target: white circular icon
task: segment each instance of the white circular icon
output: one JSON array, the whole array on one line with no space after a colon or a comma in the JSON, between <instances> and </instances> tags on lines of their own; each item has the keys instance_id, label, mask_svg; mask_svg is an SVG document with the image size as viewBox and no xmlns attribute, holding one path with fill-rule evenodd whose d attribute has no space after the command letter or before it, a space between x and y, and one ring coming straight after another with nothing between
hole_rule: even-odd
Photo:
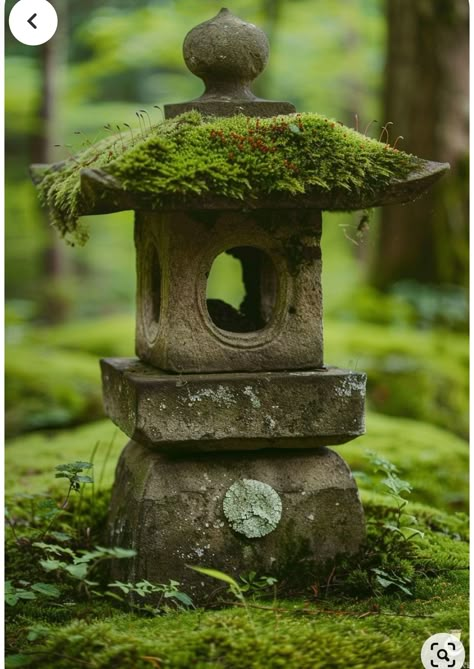
<instances>
[{"instance_id":1,"label":"white circular icon","mask_svg":"<svg viewBox=\"0 0 474 669\"><path fill-rule=\"evenodd\" d=\"M425 669L460 669L464 665L465 657L465 650L463 644L456 636L446 633L438 633L428 638L423 645L421 652L421 661Z\"/></svg>"},{"instance_id":2,"label":"white circular icon","mask_svg":"<svg viewBox=\"0 0 474 669\"><path fill-rule=\"evenodd\" d=\"M53 37L56 31L58 23L58 17L55 9L51 3L46 0L20 0L13 7L9 16L9 26L13 35L17 40L26 45L33 46L41 45Z\"/></svg>"}]
</instances>

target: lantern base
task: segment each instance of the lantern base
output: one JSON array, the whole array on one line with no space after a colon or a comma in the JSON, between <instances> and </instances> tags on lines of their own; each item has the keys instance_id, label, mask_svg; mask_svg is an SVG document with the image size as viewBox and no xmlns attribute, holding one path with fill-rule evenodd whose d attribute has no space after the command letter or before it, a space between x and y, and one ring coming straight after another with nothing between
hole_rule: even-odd
<instances>
[{"instance_id":1,"label":"lantern base","mask_svg":"<svg viewBox=\"0 0 474 669\"><path fill-rule=\"evenodd\" d=\"M135 558L113 561L112 577L125 582L138 582L145 579L153 583L168 583L170 579L180 582L180 589L190 595L195 603L209 602L225 592L227 586L188 569L190 565L217 569L237 579L251 571L278 579L279 592L289 594L299 591L324 578L332 568L336 557L357 554L365 535L364 517L356 485L348 467L336 453L326 448L286 451L276 450L245 453L229 452L218 456L206 453L172 457L151 450L133 441L123 451L117 470L109 519L108 536L110 545L136 549Z\"/></svg>"}]
</instances>

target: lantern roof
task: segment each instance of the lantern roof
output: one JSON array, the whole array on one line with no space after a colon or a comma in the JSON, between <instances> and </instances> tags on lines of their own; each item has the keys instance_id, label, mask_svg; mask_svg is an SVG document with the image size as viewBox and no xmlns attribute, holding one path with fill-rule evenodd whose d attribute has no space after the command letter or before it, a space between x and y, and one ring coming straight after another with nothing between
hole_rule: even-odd
<instances>
[{"instance_id":1,"label":"lantern roof","mask_svg":"<svg viewBox=\"0 0 474 669\"><path fill-rule=\"evenodd\" d=\"M61 162L50 165L33 165L31 169L33 180L39 188L41 202L50 208L53 222L66 238L86 239L77 220L82 216L128 210L164 211L169 210L241 210L261 208L303 208L339 211L359 210L388 204L409 202L422 194L449 169L449 164L427 161L401 151L389 140L388 125L383 128L378 141L321 115L308 113L297 114L290 103L258 99L250 90L250 84L264 69L268 56L268 41L263 32L222 9L217 16L190 31L184 41L184 57L189 69L204 80L205 93L194 101L165 106L165 119L154 125L148 113L142 110L139 130L133 130L129 124L117 125L118 133Z\"/></svg>"}]
</instances>

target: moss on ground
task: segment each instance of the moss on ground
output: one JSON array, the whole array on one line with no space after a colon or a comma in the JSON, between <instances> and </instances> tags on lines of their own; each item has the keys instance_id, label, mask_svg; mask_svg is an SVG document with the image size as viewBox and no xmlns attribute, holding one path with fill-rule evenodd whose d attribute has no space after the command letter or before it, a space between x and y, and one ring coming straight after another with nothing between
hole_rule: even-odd
<instances>
[{"instance_id":1,"label":"moss on ground","mask_svg":"<svg viewBox=\"0 0 474 669\"><path fill-rule=\"evenodd\" d=\"M53 478L54 466L75 460L90 461L95 450L95 479L106 487L110 487L113 481L114 473L119 454L127 442L127 438L107 419L73 429L48 431L40 431L8 440L5 452L5 485L7 495L20 492L40 493L47 490L65 490L65 481Z\"/></svg>"},{"instance_id":2,"label":"moss on ground","mask_svg":"<svg viewBox=\"0 0 474 669\"><path fill-rule=\"evenodd\" d=\"M332 614L318 613L325 605L309 606L304 616L305 601L279 602L275 613L251 609L250 620L243 611L233 608L217 612L171 614L165 617L148 620L131 615L117 613L99 621L76 621L68 625L45 627L46 641L40 645L28 644L22 651L32 667L67 669L87 666L96 668L145 669L151 666L178 669L238 669L348 669L412 669L418 666L422 643L433 633L454 629L464 629L462 640L466 642L467 618L464 598L460 593L460 583L443 588L443 603L430 601L430 596L414 605L403 604L399 601L382 607L380 613L374 612L374 606L381 606L378 602L365 601L357 604L331 604ZM441 591L441 579L432 579L433 594Z\"/></svg>"},{"instance_id":3,"label":"moss on ground","mask_svg":"<svg viewBox=\"0 0 474 669\"><path fill-rule=\"evenodd\" d=\"M458 521L457 534L450 527L450 517L438 512L438 527L432 524L429 510L417 507L420 526L427 534L417 552L421 565L413 581L414 598L388 591L379 597L333 595L320 585L318 597L311 588L305 596L291 600L261 601L248 596L248 610L234 606L214 611L171 612L154 618L118 610L101 600L66 606L26 604L15 609L8 626L6 639L11 658L5 665L65 669L87 666L97 669L154 667L217 669L229 668L258 669L284 667L291 669L366 669L411 669L418 666L421 646L430 635L455 629L463 631L462 641L467 644L468 617L468 548L462 536L466 528L466 521ZM385 502L373 499L365 504L369 522L383 515Z\"/></svg>"},{"instance_id":4,"label":"moss on ground","mask_svg":"<svg viewBox=\"0 0 474 669\"><path fill-rule=\"evenodd\" d=\"M78 217L88 212L88 204L80 185L80 170L84 168L98 168L119 179L125 191L141 194L152 194L157 201L171 195L203 194L207 193L239 199L277 192L296 194L311 189L326 191L347 191L359 196L373 193L386 187L391 181L405 177L420 164L420 160L381 142L369 138L330 119L311 113L288 115L265 119L257 119L240 116L224 119L202 118L198 112L190 112L150 128L146 133L126 129L120 134L102 141L63 163L59 170L56 165L43 173L39 191L41 202L51 209L53 222L63 236L83 242L87 236L83 228L78 228Z\"/></svg>"},{"instance_id":5,"label":"moss on ground","mask_svg":"<svg viewBox=\"0 0 474 669\"><path fill-rule=\"evenodd\" d=\"M366 592L367 563L356 560L337 567L331 587L317 583L318 598L312 590L290 601L277 600L272 611L272 602L249 599L249 615L237 605L214 611L171 612L154 618L121 609L101 599L83 600L72 594L57 601L24 601L9 609L6 640L9 656L6 667L28 666L49 669L75 669L82 666L97 669L156 667L216 669L284 667L291 669L385 668L410 669L419 665L420 646L429 635L461 628L465 644L468 626L467 525L464 514L468 500L468 447L466 441L429 423L367 412L367 435L337 449L355 472L373 542L393 508L364 455L366 450L374 451L395 463L414 489L406 512L417 517L416 528L424 532L414 553L394 563L408 581L413 597L406 596L395 586L374 595ZM382 369L380 380L388 384L401 365L414 364L400 389L394 410L426 415L431 422L445 421L453 430L462 419L467 372L466 337L443 332L424 332L350 323L326 322L326 361L358 369L369 369L369 382ZM7 361L9 409L23 410L26 420L53 405L71 407L68 422L83 413L70 397L99 397L98 355L129 355L133 349L133 319L125 318L106 319L102 325L86 323L26 332L21 342L7 347ZM77 459L95 462L95 512L83 506L78 516L92 532L88 541L94 541L103 523L117 459L127 439L110 421L104 420L73 429L35 432L8 440L6 452L6 495L41 493L48 489L63 497L68 483L53 476L55 465ZM37 562L10 543L8 567L16 584L23 579L49 581ZM437 383L420 384L417 371L421 369ZM394 557L386 550L384 566L389 569ZM23 404L25 396L38 399L39 405ZM368 385L372 404L373 387Z\"/></svg>"},{"instance_id":6,"label":"moss on ground","mask_svg":"<svg viewBox=\"0 0 474 669\"><path fill-rule=\"evenodd\" d=\"M52 327L22 327L18 334L12 326L7 333L5 372L6 379L5 408L6 433L9 438L21 432L49 428L60 428L91 421L104 417L103 409L99 357L134 356L134 318L128 315L102 318Z\"/></svg>"},{"instance_id":7,"label":"moss on ground","mask_svg":"<svg viewBox=\"0 0 474 669\"><path fill-rule=\"evenodd\" d=\"M363 453L366 447L388 457L399 466L401 476L416 486L405 512L417 516L416 528L424 532L424 538L416 540L416 548L401 561L386 550L385 564L402 568L414 596L408 597L395 587L381 588L376 597L363 589L367 566L358 559L337 566L331 585L319 583L296 599L265 601L248 596L249 611L232 605L220 610L174 611L155 617L124 610L94 596L90 601L72 596L59 600L22 602L9 609L6 640L9 656L6 667L26 666L45 669L75 669L82 666L97 669L137 669L151 667L218 669L229 668L354 669L411 669L418 666L421 645L432 634L460 628L465 645L468 626L468 570L467 522L464 514L445 511L467 508L467 443L434 426L368 413L368 435L339 449L341 453L361 473L357 474L372 543L377 547L379 534L394 505L381 490ZM10 441L6 450L7 495L55 490L64 496L67 481L53 478L54 466L75 459L90 460L94 451L96 487L106 494L112 482L116 459L126 439L107 420L73 430L27 435ZM32 566L13 554L9 562L14 581L33 579ZM84 523L100 526L107 508L106 499L101 494L93 514L84 507ZM35 573L34 578L48 579Z\"/></svg>"},{"instance_id":8,"label":"moss on ground","mask_svg":"<svg viewBox=\"0 0 474 669\"><path fill-rule=\"evenodd\" d=\"M402 478L408 478L414 489L411 499L443 509L467 511L469 490L469 447L466 441L445 430L423 422L407 419L395 418L371 412L367 413L367 433L354 441L338 448L338 452L347 460L356 475L359 487L363 490L374 490L375 478L367 473L366 451L375 452L382 455L397 465L402 473Z\"/></svg>"},{"instance_id":9,"label":"moss on ground","mask_svg":"<svg viewBox=\"0 0 474 669\"><path fill-rule=\"evenodd\" d=\"M91 354L97 362L100 357L129 357L134 355L135 319L134 314L126 314L103 317L98 320L87 320L70 322L52 327L39 327L29 330L25 340L33 346L39 346Z\"/></svg>"},{"instance_id":10,"label":"moss on ground","mask_svg":"<svg viewBox=\"0 0 474 669\"><path fill-rule=\"evenodd\" d=\"M5 373L6 377L5 402L5 416L7 436L20 432L47 427L62 427L95 419L103 415L102 402L100 387L100 371L97 359L86 353L54 349L49 346L34 346L23 344L8 344L6 351Z\"/></svg>"}]
</instances>

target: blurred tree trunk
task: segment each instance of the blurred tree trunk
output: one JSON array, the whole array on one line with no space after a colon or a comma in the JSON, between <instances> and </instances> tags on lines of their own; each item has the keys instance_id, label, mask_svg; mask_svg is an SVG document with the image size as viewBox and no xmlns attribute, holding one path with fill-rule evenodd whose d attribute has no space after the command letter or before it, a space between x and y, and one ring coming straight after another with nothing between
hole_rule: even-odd
<instances>
[{"instance_id":1,"label":"blurred tree trunk","mask_svg":"<svg viewBox=\"0 0 474 669\"><path fill-rule=\"evenodd\" d=\"M391 143L399 134L404 137L397 146L421 157L451 164L451 172L434 188L417 202L404 206L384 207L378 242L372 266L372 283L382 289L399 280L408 279L431 284L452 283L468 286L468 131L469 39L468 31L469 9L467 0L387 0L388 42L384 119L394 123L390 128Z\"/></svg>"},{"instance_id":2,"label":"blurred tree trunk","mask_svg":"<svg viewBox=\"0 0 474 669\"><path fill-rule=\"evenodd\" d=\"M278 29L280 24L284 0L261 0L261 9L263 16L263 24L259 26L263 29L269 41L271 54L277 38ZM269 97L269 83L272 75L271 70L267 68L264 72L255 82L252 86L252 91L259 97L265 98Z\"/></svg>"},{"instance_id":3,"label":"blurred tree trunk","mask_svg":"<svg viewBox=\"0 0 474 669\"><path fill-rule=\"evenodd\" d=\"M31 154L34 163L50 163L57 159L57 152L53 150L54 145L60 143L60 104L64 63L65 63L66 45L65 5L61 0L54 4L58 14L58 29L53 38L39 47L39 62L41 77L41 88L36 131L33 137ZM41 291L39 309L39 318L49 323L57 323L66 319L70 302L67 298L64 283L66 272L66 263L64 249L64 244L50 222L46 211L42 211L40 216L44 223L45 242L40 263Z\"/></svg>"}]
</instances>

